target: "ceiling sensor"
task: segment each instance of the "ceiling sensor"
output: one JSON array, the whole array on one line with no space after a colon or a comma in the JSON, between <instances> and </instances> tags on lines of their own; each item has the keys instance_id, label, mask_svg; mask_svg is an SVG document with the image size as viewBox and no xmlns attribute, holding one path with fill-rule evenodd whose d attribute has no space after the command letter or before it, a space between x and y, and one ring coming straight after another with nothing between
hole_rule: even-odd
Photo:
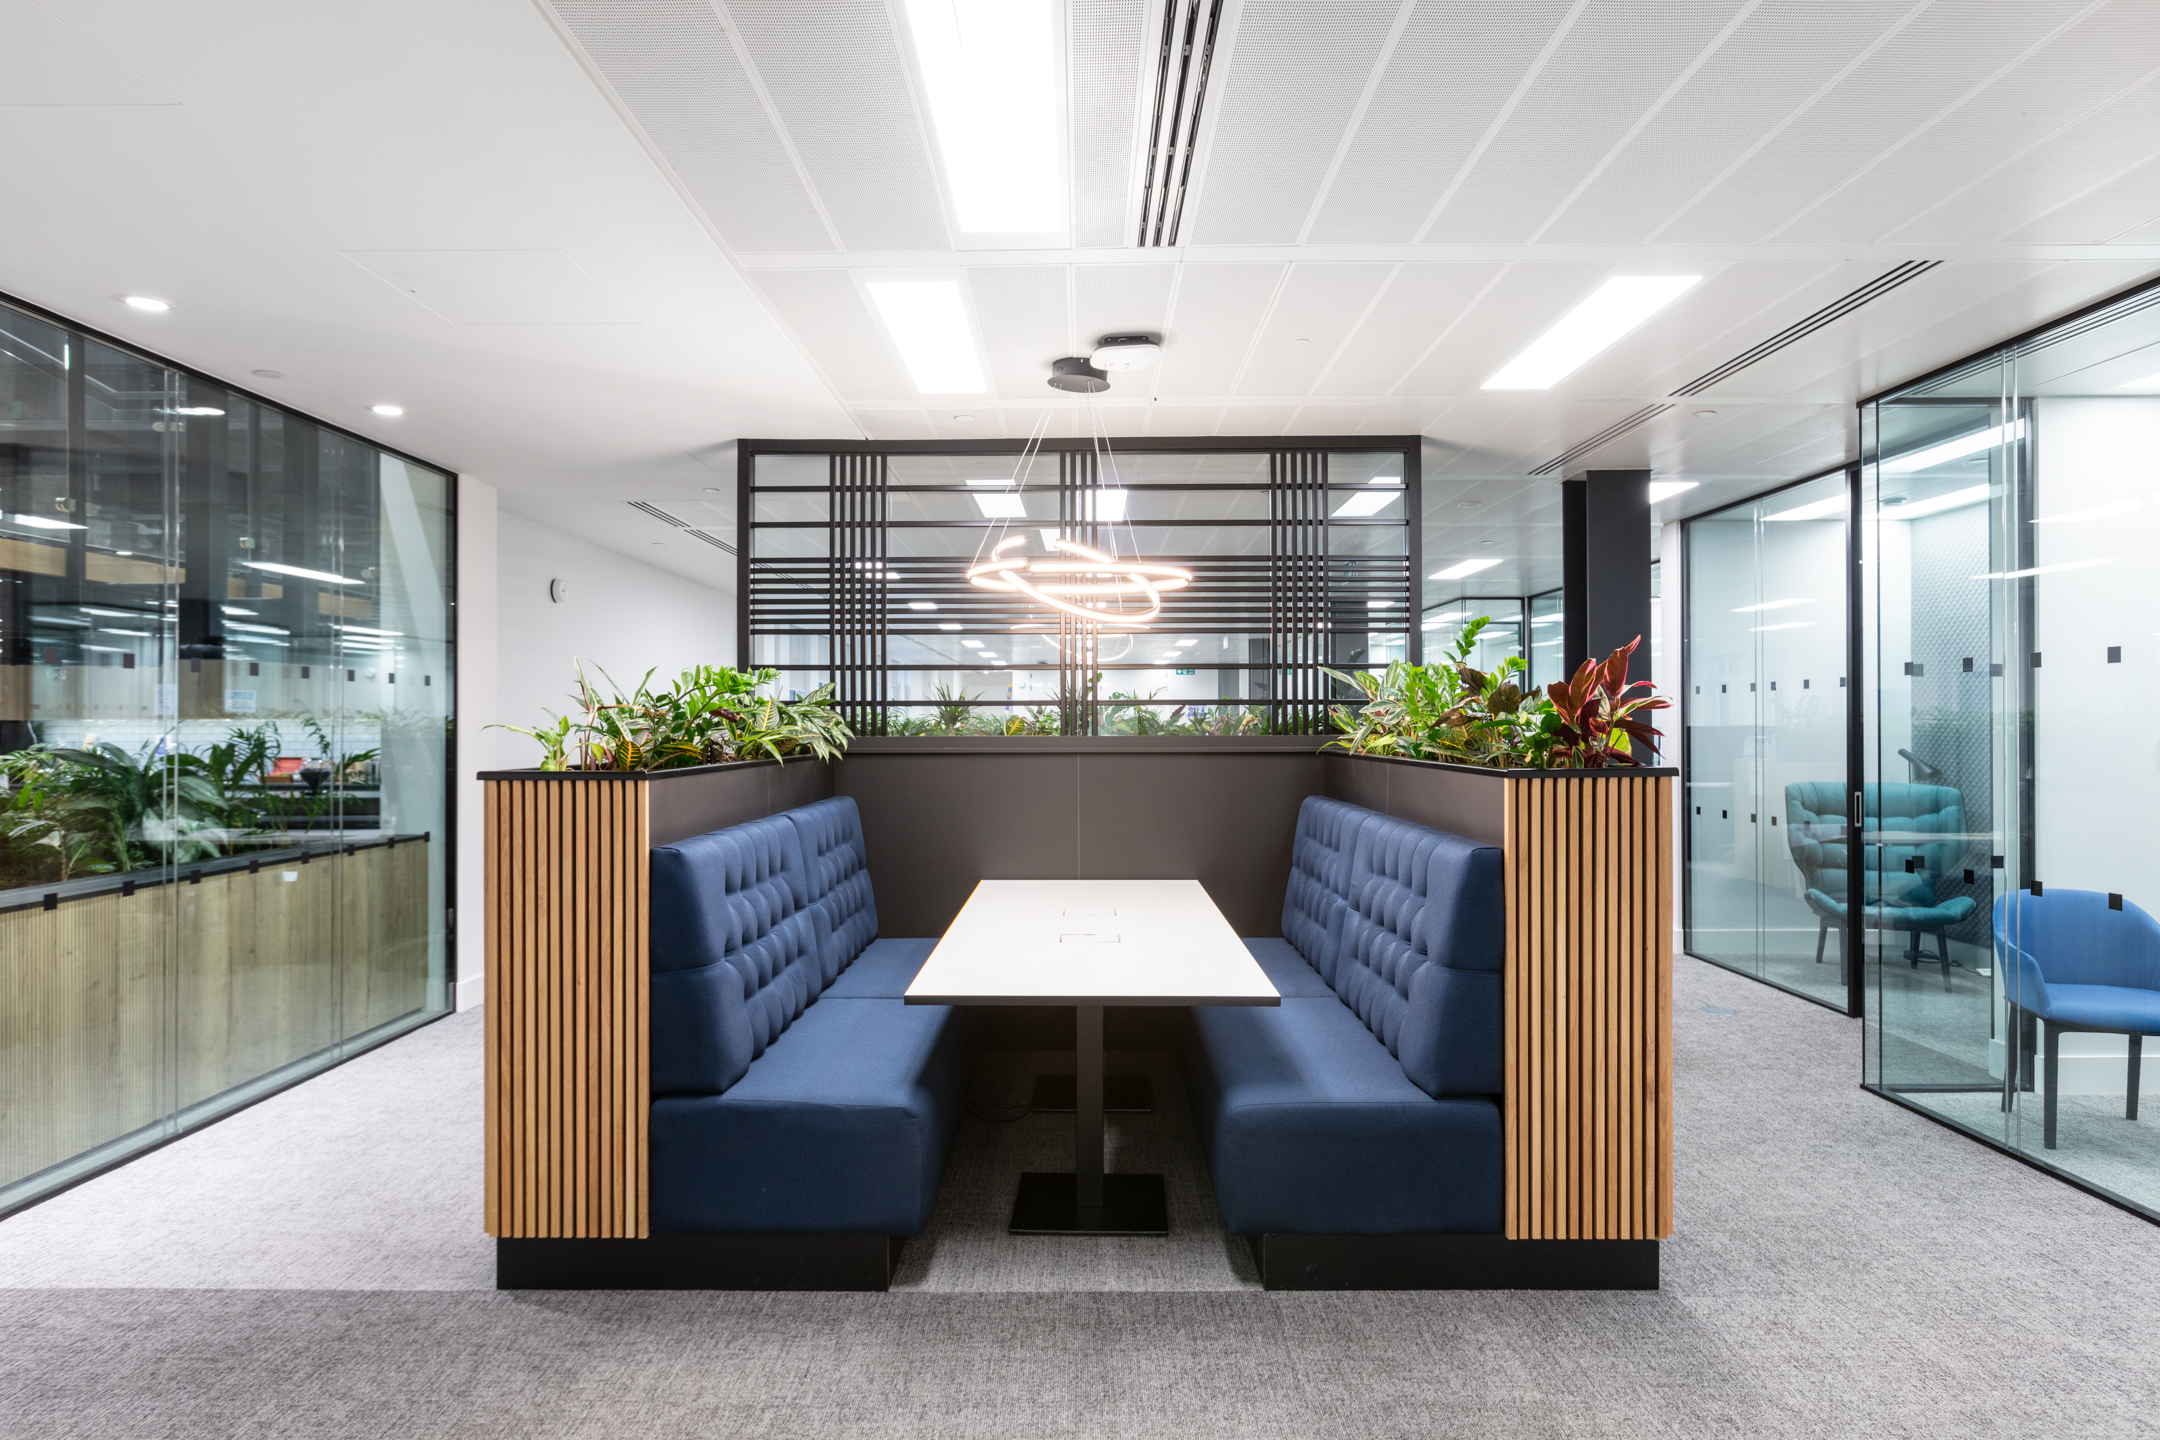
<instances>
[{"instance_id":1,"label":"ceiling sensor","mask_svg":"<svg viewBox=\"0 0 2160 1440\"><path fill-rule=\"evenodd\" d=\"M1106 372L1136 371L1153 367L1161 358L1161 345L1158 336L1143 333L1103 335L1088 360L1094 368Z\"/></svg>"},{"instance_id":2,"label":"ceiling sensor","mask_svg":"<svg viewBox=\"0 0 2160 1440\"><path fill-rule=\"evenodd\" d=\"M1064 357L1053 362L1048 383L1052 388L1075 393L1100 393L1110 388L1106 374L1092 365L1086 357Z\"/></svg>"},{"instance_id":3,"label":"ceiling sensor","mask_svg":"<svg viewBox=\"0 0 2160 1440\"><path fill-rule=\"evenodd\" d=\"M1462 500L1457 502L1457 508L1462 508L1466 509L1479 508L1482 502L1477 500Z\"/></svg>"}]
</instances>

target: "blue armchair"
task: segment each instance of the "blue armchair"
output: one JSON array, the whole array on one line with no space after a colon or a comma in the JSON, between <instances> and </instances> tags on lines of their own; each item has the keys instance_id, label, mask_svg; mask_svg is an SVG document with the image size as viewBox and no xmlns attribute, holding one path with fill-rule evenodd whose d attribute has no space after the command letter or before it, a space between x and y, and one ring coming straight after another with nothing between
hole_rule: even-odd
<instances>
[{"instance_id":1,"label":"blue armchair","mask_svg":"<svg viewBox=\"0 0 2160 1440\"><path fill-rule=\"evenodd\" d=\"M2127 1119L2136 1120L2143 1035L2160 1034L2160 924L2138 906L2098 892L2034 888L1998 898L1993 911L1995 947L2012 1016L2022 1022L2010 1028L2013 1035L2028 1035L2035 1019L2044 1030L2044 1148L2056 1148L2059 1038L2064 1031L2120 1033L2128 1037ZM2019 1064L2006 1063L2003 1106L2007 1112L2021 1075L2030 1084L2030 1042Z\"/></svg>"},{"instance_id":2,"label":"blue armchair","mask_svg":"<svg viewBox=\"0 0 2160 1440\"><path fill-rule=\"evenodd\" d=\"M1868 877L1865 920L1870 926L1911 935L1904 955L1915 969L1923 959L1941 964L1944 989L1950 989L1951 960L1946 930L1972 914L1977 905L1971 896L1944 894L1948 876L1967 850L1962 793L1954 786L1912 783L1867 784L1863 791L1863 865ZM1834 927L1839 938L1841 969L1845 963L1843 928L1849 914L1849 845L1844 784L1836 781L1807 781L1786 786L1786 827L1790 854L1806 881L1806 902L1819 919L1817 963L1822 963L1825 942ZM1934 954L1921 951L1921 934L1935 936ZM1900 837L1888 843L1866 843L1868 836L1886 833ZM1941 840L1915 838L1939 835Z\"/></svg>"}]
</instances>

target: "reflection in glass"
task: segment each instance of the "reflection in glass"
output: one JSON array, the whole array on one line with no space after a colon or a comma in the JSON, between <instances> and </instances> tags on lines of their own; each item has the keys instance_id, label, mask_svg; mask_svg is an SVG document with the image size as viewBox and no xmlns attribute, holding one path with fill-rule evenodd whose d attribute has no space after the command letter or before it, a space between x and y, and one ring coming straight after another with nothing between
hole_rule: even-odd
<instances>
[{"instance_id":1,"label":"reflection in glass","mask_svg":"<svg viewBox=\"0 0 2160 1440\"><path fill-rule=\"evenodd\" d=\"M304 420L45 322L0 307L0 777L0 993L29 1000L0 1010L0 1208L13 1206L440 1012L449 1005L447 772L453 672L450 478Z\"/></svg>"},{"instance_id":2,"label":"reflection in glass","mask_svg":"<svg viewBox=\"0 0 2160 1440\"><path fill-rule=\"evenodd\" d=\"M2160 1215L2160 1138L2152 1111L2153 1066L2140 1066L2134 1036L2160 1029L2160 953L2151 916L2160 897L2148 818L2160 796L2160 763L2146 737L2160 676L2152 555L2160 538L2160 397L2150 379L2160 324L2136 297L1863 407L1865 772L1882 833L1867 862L1882 895L1867 934L1868 1019L1864 1079L1884 1092L2155 1215Z\"/></svg>"},{"instance_id":3,"label":"reflection in glass","mask_svg":"<svg viewBox=\"0 0 2160 1440\"><path fill-rule=\"evenodd\" d=\"M1847 777L1846 546L1848 479L1841 471L1687 521L1685 814L1688 952L1842 1009L1846 1009L1844 791Z\"/></svg>"}]
</instances>

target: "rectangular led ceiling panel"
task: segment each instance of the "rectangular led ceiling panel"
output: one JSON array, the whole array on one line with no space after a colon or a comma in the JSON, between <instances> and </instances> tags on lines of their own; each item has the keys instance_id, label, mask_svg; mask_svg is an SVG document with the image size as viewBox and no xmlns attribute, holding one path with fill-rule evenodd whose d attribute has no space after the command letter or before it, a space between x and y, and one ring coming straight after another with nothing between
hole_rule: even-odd
<instances>
[{"instance_id":1,"label":"rectangular led ceiling panel","mask_svg":"<svg viewBox=\"0 0 2160 1440\"><path fill-rule=\"evenodd\" d=\"M1693 275L1613 276L1549 328L1481 387L1487 390L1542 390L1557 384L1695 285L1702 277Z\"/></svg>"},{"instance_id":2,"label":"rectangular led ceiling panel","mask_svg":"<svg viewBox=\"0 0 2160 1440\"><path fill-rule=\"evenodd\" d=\"M924 394L982 394L986 388L972 330L956 280L872 281L865 283L916 389Z\"/></svg>"},{"instance_id":3,"label":"rectangular led ceiling panel","mask_svg":"<svg viewBox=\"0 0 2160 1440\"><path fill-rule=\"evenodd\" d=\"M966 234L1037 234L1062 231L1065 225L1065 181L1059 119L1062 100L1052 0L905 0L910 29L958 227Z\"/></svg>"}]
</instances>

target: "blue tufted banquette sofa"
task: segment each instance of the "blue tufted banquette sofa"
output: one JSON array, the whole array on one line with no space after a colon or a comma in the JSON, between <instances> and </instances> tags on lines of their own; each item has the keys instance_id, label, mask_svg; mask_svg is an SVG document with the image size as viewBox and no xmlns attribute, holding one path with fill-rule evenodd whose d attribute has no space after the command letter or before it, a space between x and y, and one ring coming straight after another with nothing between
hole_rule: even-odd
<instances>
[{"instance_id":1,"label":"blue tufted banquette sofa","mask_svg":"<svg viewBox=\"0 0 2160 1440\"><path fill-rule=\"evenodd\" d=\"M1309 1235L1496 1234L1503 1229L1502 970L1505 940L1502 853L1493 847L1317 795L1303 800L1294 840L1281 938L1246 942L1283 998L1280 1008L1195 1007L1182 1055L1188 1088L1222 1216L1233 1233Z\"/></svg>"},{"instance_id":2,"label":"blue tufted banquette sofa","mask_svg":"<svg viewBox=\"0 0 2160 1440\"><path fill-rule=\"evenodd\" d=\"M926 1225L962 1108L974 1053L971 1018L949 1007L906 1006L900 998L934 941L879 939L862 829L854 801L843 796L657 848L651 852L651 1106L649 1119L651 1225L655 1234L912 1236Z\"/></svg>"}]
</instances>

